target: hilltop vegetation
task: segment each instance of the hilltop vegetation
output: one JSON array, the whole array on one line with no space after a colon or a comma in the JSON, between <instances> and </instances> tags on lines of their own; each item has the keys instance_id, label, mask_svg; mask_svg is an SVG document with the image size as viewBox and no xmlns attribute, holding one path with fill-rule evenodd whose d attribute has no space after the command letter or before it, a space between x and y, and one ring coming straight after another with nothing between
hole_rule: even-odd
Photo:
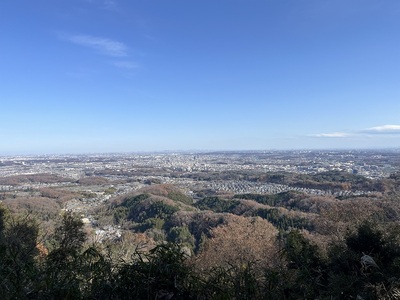
<instances>
[{"instance_id":1,"label":"hilltop vegetation","mask_svg":"<svg viewBox=\"0 0 400 300\"><path fill-rule=\"evenodd\" d=\"M287 191L275 194L237 193L201 189L191 194L171 184L156 184L152 181L133 191L119 194L119 190L110 179L99 177L87 177L78 181L46 176L14 177L2 180L22 185L27 181L47 181L48 185L18 193L4 192L0 212L0 298L5 299L328 299L393 299L400 296L400 211L398 189L399 178L397 174L381 180L367 179L354 174L347 175L339 172L329 172L311 176L267 174L268 178L247 178L247 180L266 180L316 188L375 191L364 195L341 197L333 195L314 195L296 191ZM71 203L89 203L77 208L74 213L62 210ZM67 184L51 187L54 179ZM108 201L96 203L100 196ZM89 222L83 220L86 215L92 216Z\"/></svg>"}]
</instances>

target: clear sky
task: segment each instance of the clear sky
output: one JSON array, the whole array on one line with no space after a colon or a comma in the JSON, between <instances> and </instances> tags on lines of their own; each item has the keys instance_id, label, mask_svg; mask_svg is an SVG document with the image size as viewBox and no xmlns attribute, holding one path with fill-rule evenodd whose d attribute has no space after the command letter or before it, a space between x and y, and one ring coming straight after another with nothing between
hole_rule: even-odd
<instances>
[{"instance_id":1,"label":"clear sky","mask_svg":"<svg viewBox=\"0 0 400 300\"><path fill-rule=\"evenodd\" d=\"M156 0L4 0L0 5L0 155L19 154L152 151L173 150L244 150L400 147L400 0Z\"/></svg>"}]
</instances>

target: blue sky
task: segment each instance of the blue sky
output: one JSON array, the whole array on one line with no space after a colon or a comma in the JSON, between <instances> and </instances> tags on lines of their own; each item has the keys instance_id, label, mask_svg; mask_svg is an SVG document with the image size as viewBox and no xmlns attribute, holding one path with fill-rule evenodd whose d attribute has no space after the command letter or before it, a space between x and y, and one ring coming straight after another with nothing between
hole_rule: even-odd
<instances>
[{"instance_id":1,"label":"blue sky","mask_svg":"<svg viewBox=\"0 0 400 300\"><path fill-rule=\"evenodd\" d=\"M0 2L0 154L116 152L178 150L209 150L371 148L400 147L400 1L342 0L145 0L42 0L28 1L14 0Z\"/></svg>"}]
</instances>

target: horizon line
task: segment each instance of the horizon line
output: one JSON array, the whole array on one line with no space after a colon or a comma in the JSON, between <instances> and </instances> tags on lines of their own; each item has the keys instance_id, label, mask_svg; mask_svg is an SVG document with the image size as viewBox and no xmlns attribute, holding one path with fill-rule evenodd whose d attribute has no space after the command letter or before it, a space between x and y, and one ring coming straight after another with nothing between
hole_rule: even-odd
<instances>
[{"instance_id":1,"label":"horizon line","mask_svg":"<svg viewBox=\"0 0 400 300\"><path fill-rule=\"evenodd\" d=\"M147 150L125 151L89 152L91 151L71 152L45 153L47 152L37 153L0 153L0 157L23 157L34 156L38 157L43 156L79 156L102 155L118 155L141 154L163 154L186 153L249 153L272 152L288 152L311 151L309 152L321 151L325 152L332 151L338 152L349 151L400 151L400 147L350 147L346 148L287 148L277 149L279 148L271 149L198 149L190 149L186 150L182 149L172 150Z\"/></svg>"}]
</instances>

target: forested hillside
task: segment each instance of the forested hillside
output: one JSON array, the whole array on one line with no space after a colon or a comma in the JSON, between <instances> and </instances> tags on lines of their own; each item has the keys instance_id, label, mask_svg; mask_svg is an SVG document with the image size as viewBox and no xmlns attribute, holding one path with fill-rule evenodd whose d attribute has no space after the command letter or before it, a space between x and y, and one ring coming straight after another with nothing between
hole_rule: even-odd
<instances>
[{"instance_id":1,"label":"forested hillside","mask_svg":"<svg viewBox=\"0 0 400 300\"><path fill-rule=\"evenodd\" d=\"M219 192L199 192L191 196L172 184L148 184L137 190L119 195L106 178L96 177L80 180L79 185L92 187L90 191L64 187L47 187L14 196L4 193L0 211L0 299L397 299L400 295L400 239L398 177L394 175L381 181L342 176L337 173L316 175L305 180L332 186L336 184L361 187L382 186L378 192L344 198L333 195L314 195L293 191L270 194ZM64 209L81 198L81 205L88 204L101 194L106 196L108 200L92 207L90 220L79 213L79 209ZM45 181L59 180L55 177L42 176ZM35 180L34 176L17 180ZM93 191L95 185L100 187Z\"/></svg>"}]
</instances>

